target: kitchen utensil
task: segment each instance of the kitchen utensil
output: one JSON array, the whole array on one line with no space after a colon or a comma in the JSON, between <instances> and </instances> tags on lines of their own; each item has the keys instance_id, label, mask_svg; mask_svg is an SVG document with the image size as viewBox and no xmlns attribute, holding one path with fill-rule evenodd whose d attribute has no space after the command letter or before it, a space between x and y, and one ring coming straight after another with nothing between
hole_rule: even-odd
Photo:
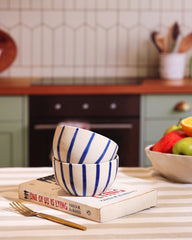
<instances>
[{"instance_id":1,"label":"kitchen utensil","mask_svg":"<svg viewBox=\"0 0 192 240\"><path fill-rule=\"evenodd\" d=\"M4 71L7 68L12 64L16 57L17 53L17 48L15 43L11 36L7 33L1 30L0 31L0 52L1 50L0 59L0 72Z\"/></svg>"},{"instance_id":2,"label":"kitchen utensil","mask_svg":"<svg viewBox=\"0 0 192 240\"><path fill-rule=\"evenodd\" d=\"M151 33L151 37L152 41L160 53L161 52L163 51L161 47L161 43L159 47L159 43L157 43L157 38L158 32L154 31Z\"/></svg>"},{"instance_id":3,"label":"kitchen utensil","mask_svg":"<svg viewBox=\"0 0 192 240\"><path fill-rule=\"evenodd\" d=\"M65 163L53 158L52 159L52 163L55 174L55 178L58 184L67 192L72 195L81 196L96 196L102 193L110 187L114 182L116 177L119 164L119 159L118 154L114 159L114 160L106 162L95 164L79 164Z\"/></svg>"},{"instance_id":4,"label":"kitchen utensil","mask_svg":"<svg viewBox=\"0 0 192 240\"><path fill-rule=\"evenodd\" d=\"M156 33L155 40L156 44L158 45L161 50L161 52L165 53L167 51L166 47L165 38L163 37L161 37L157 34Z\"/></svg>"},{"instance_id":5,"label":"kitchen utensil","mask_svg":"<svg viewBox=\"0 0 192 240\"><path fill-rule=\"evenodd\" d=\"M118 145L112 140L102 135L89 130L73 126L69 126L64 124L59 124L56 129L53 140L53 153L55 158L63 162L70 163L80 163L78 164L86 163L84 164L97 163L111 161L116 155L118 149Z\"/></svg>"},{"instance_id":6,"label":"kitchen utensil","mask_svg":"<svg viewBox=\"0 0 192 240\"><path fill-rule=\"evenodd\" d=\"M32 210L19 201L15 202L9 203L12 208L13 208L22 215L29 217L31 216L35 216L43 218L49 220L65 225L82 230L86 230L86 227L83 226L66 220L53 216L47 214L36 212Z\"/></svg>"},{"instance_id":7,"label":"kitchen utensil","mask_svg":"<svg viewBox=\"0 0 192 240\"><path fill-rule=\"evenodd\" d=\"M165 43L167 52L171 52L169 53L173 52L177 41L178 37L180 33L180 31L179 26L177 22L176 22L170 27L169 28L167 34L165 36Z\"/></svg>"},{"instance_id":8,"label":"kitchen utensil","mask_svg":"<svg viewBox=\"0 0 192 240\"><path fill-rule=\"evenodd\" d=\"M192 46L192 33L191 33L187 35L181 40L181 42L179 46L178 52L181 53L187 52Z\"/></svg>"},{"instance_id":9,"label":"kitchen utensil","mask_svg":"<svg viewBox=\"0 0 192 240\"><path fill-rule=\"evenodd\" d=\"M171 36L170 45L170 52L173 52L176 46L177 41L180 34L180 30L179 26L177 22L175 22L171 28L171 33L170 31Z\"/></svg>"},{"instance_id":10,"label":"kitchen utensil","mask_svg":"<svg viewBox=\"0 0 192 240\"><path fill-rule=\"evenodd\" d=\"M186 54L184 53L164 53L160 54L159 63L159 69L160 77L163 79L174 79L172 80L180 79L178 80L183 79L183 78L185 74L186 56Z\"/></svg>"}]
</instances>

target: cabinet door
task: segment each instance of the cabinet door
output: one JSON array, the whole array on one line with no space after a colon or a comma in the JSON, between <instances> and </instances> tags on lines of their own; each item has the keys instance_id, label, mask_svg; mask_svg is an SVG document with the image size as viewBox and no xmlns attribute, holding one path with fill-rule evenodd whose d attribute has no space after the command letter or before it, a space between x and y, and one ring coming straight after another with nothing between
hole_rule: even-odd
<instances>
[{"instance_id":1,"label":"cabinet door","mask_svg":"<svg viewBox=\"0 0 192 240\"><path fill-rule=\"evenodd\" d=\"M21 151L23 145L22 132L22 127L20 123L1 123L0 126L0 151L1 155L0 160L0 167L9 167L20 166L24 166L24 160L23 151Z\"/></svg>"},{"instance_id":2,"label":"cabinet door","mask_svg":"<svg viewBox=\"0 0 192 240\"><path fill-rule=\"evenodd\" d=\"M28 141L28 130L27 132L28 124L28 110L27 112L28 104L28 98L24 96L23 97L19 96L14 97L10 96L2 96L0 99L0 157L0 167L23 167L28 165L28 155L27 151Z\"/></svg>"}]
</instances>

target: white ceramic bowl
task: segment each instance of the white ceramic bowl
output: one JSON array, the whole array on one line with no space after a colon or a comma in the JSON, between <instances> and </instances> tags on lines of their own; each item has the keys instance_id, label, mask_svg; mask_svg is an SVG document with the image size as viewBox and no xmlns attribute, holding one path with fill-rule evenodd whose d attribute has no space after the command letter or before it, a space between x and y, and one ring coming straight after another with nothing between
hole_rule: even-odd
<instances>
[{"instance_id":1,"label":"white ceramic bowl","mask_svg":"<svg viewBox=\"0 0 192 240\"><path fill-rule=\"evenodd\" d=\"M110 187L113 183L116 177L119 163L119 158L117 155L114 160L102 163L94 164L80 164L64 163L53 158L52 161L53 166L56 180L59 185L67 192L72 195L81 196L93 196L98 195L102 193Z\"/></svg>"},{"instance_id":2,"label":"white ceramic bowl","mask_svg":"<svg viewBox=\"0 0 192 240\"><path fill-rule=\"evenodd\" d=\"M154 168L162 175L168 179L172 181L184 183L192 183L192 156L180 155L173 154L156 152L151 150L152 145L151 145L147 147L146 146L145 151L147 156L151 162Z\"/></svg>"},{"instance_id":3,"label":"white ceramic bowl","mask_svg":"<svg viewBox=\"0 0 192 240\"><path fill-rule=\"evenodd\" d=\"M112 140L104 136L94 132L81 128L64 125L60 125L56 128L53 140L53 154L55 158L63 162L68 163L84 164L97 163L108 161L110 161L116 156L118 149L118 145Z\"/></svg>"}]
</instances>

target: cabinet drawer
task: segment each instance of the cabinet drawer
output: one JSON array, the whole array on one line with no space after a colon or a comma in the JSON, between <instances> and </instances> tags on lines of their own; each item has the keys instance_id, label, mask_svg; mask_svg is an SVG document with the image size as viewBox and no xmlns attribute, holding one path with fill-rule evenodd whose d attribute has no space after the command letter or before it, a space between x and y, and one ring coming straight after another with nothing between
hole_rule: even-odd
<instances>
[{"instance_id":1,"label":"cabinet drawer","mask_svg":"<svg viewBox=\"0 0 192 240\"><path fill-rule=\"evenodd\" d=\"M144 108L145 114L145 118L158 118L160 119L165 117L170 119L171 118L178 119L183 118L188 116L192 116L192 110L188 111L190 112L185 112L175 111L174 108L177 103L181 101L185 101L189 102L192 107L192 96L191 94L181 95L176 94L174 95L158 95L152 96L154 95L149 95L145 96L145 103Z\"/></svg>"},{"instance_id":2,"label":"cabinet drawer","mask_svg":"<svg viewBox=\"0 0 192 240\"><path fill-rule=\"evenodd\" d=\"M140 99L139 95L64 95L47 95L42 96L30 96L30 114L32 118L37 117L44 117L43 118L52 116L55 117L87 117L91 116L95 117L106 116L108 117L113 116L117 117L120 116L139 116L140 104Z\"/></svg>"},{"instance_id":3,"label":"cabinet drawer","mask_svg":"<svg viewBox=\"0 0 192 240\"><path fill-rule=\"evenodd\" d=\"M5 121L20 120L22 117L22 98L18 97L7 96L3 97L5 96L1 97L0 98L0 121Z\"/></svg>"}]
</instances>

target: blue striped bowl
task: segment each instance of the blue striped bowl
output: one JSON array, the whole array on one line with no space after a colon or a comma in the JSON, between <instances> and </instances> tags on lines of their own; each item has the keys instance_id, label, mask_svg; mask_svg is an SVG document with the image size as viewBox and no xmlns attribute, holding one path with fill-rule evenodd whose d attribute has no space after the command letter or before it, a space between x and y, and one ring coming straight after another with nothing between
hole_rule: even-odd
<instances>
[{"instance_id":1,"label":"blue striped bowl","mask_svg":"<svg viewBox=\"0 0 192 240\"><path fill-rule=\"evenodd\" d=\"M52 162L56 180L59 185L67 192L72 195L81 196L91 196L98 195L102 193L110 187L113 183L116 177L119 163L119 158L117 155L114 160L107 162L95 164L80 164L64 163L57 160L53 157Z\"/></svg>"},{"instance_id":2,"label":"blue striped bowl","mask_svg":"<svg viewBox=\"0 0 192 240\"><path fill-rule=\"evenodd\" d=\"M100 163L102 162L111 161L116 156L118 149L118 145L112 140L104 136L94 132L81 128L64 125L60 125L56 128L53 140L53 153L54 157L60 161L67 163L84 164Z\"/></svg>"}]
</instances>

